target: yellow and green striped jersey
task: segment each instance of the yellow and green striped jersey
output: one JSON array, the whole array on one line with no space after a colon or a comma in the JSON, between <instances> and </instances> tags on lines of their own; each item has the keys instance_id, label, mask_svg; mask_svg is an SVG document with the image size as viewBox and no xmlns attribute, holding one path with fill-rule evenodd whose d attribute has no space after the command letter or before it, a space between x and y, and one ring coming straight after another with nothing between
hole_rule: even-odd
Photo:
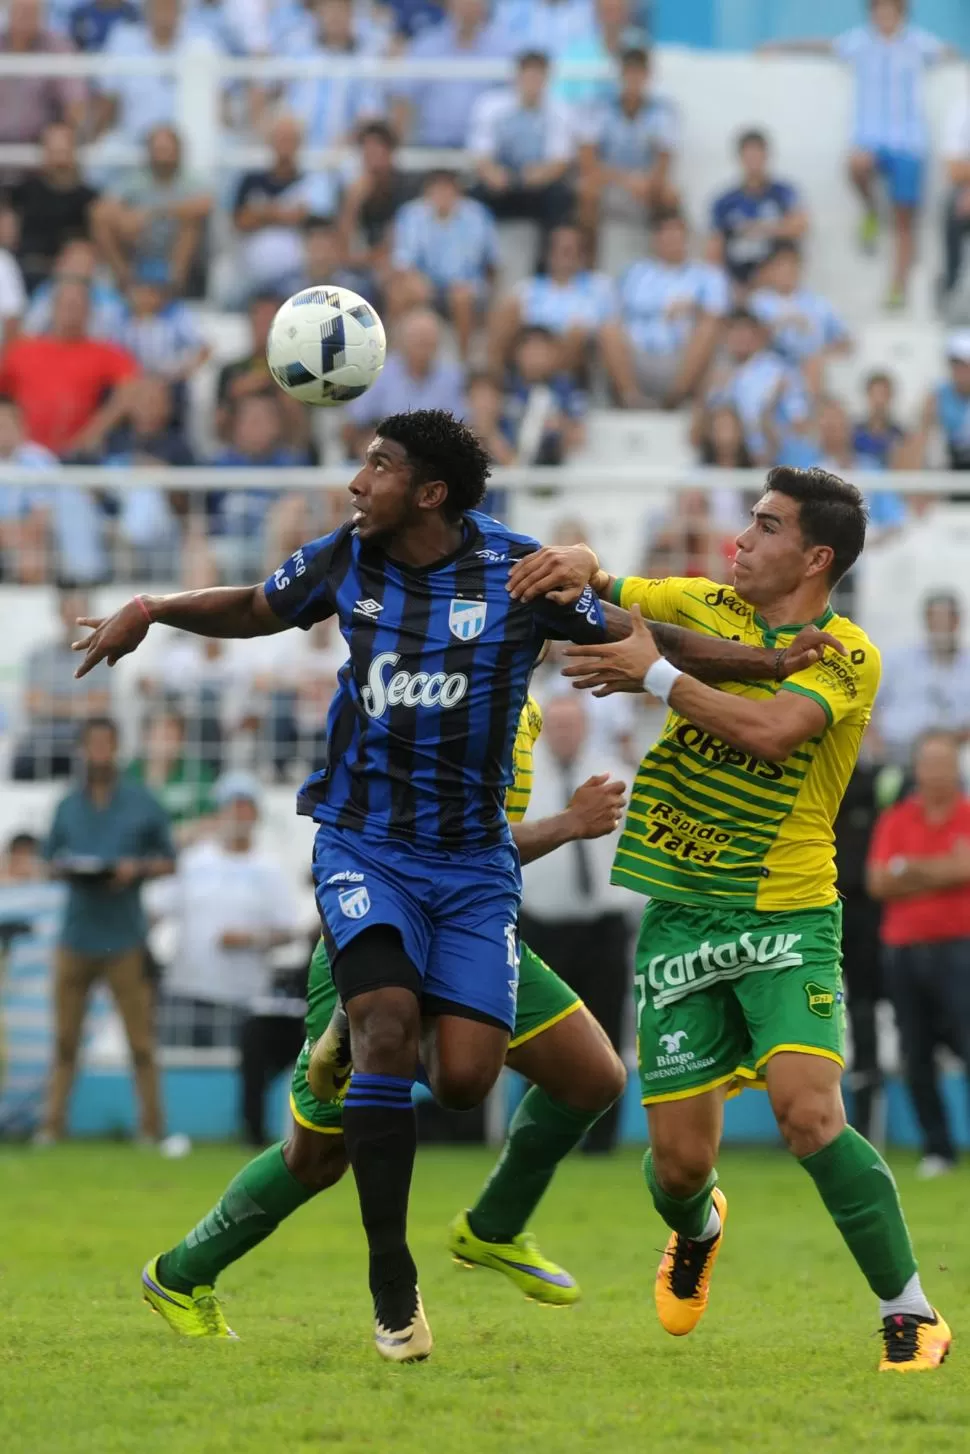
<instances>
[{"instance_id":1,"label":"yellow and green striped jersey","mask_svg":"<svg viewBox=\"0 0 970 1454\"><path fill-rule=\"evenodd\" d=\"M767 910L819 907L836 901L833 823L871 714L881 675L879 653L858 626L830 609L815 623L835 635L848 650L846 658L830 651L817 664L782 683L726 683L724 691L761 700L783 690L799 692L820 703L828 722L821 735L802 743L784 763L761 760L725 744L671 710L658 741L644 756L632 791L629 811L614 863L612 882L661 900ZM645 618L681 625L706 634L771 648L789 643L800 626L767 627L755 610L731 589L703 578L629 579L617 581L612 598L625 609L638 602Z\"/></svg>"},{"instance_id":2,"label":"yellow and green striped jersey","mask_svg":"<svg viewBox=\"0 0 970 1454\"><path fill-rule=\"evenodd\" d=\"M542 729L542 710L533 697L529 696L520 715L513 746L514 781L507 791L505 807L508 820L513 823L521 822L528 808L532 786L533 764L533 747Z\"/></svg>"}]
</instances>

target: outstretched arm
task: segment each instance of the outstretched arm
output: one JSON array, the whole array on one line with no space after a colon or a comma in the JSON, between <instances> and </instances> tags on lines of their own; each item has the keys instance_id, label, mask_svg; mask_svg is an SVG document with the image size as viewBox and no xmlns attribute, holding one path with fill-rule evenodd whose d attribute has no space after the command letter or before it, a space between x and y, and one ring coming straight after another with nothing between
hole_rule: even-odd
<instances>
[{"instance_id":1,"label":"outstretched arm","mask_svg":"<svg viewBox=\"0 0 970 1454\"><path fill-rule=\"evenodd\" d=\"M837 639L813 626L806 626L786 648L774 649L750 646L729 638L713 637L671 624L648 620L643 623L653 639L660 654L679 670L702 682L717 683L728 681L780 681L815 664L826 645L844 654L844 649ZM609 642L621 642L631 637L632 613L603 601L601 608L606 619ZM621 684L619 677L614 679L614 690L643 691L642 674Z\"/></svg>"},{"instance_id":2,"label":"outstretched arm","mask_svg":"<svg viewBox=\"0 0 970 1454\"><path fill-rule=\"evenodd\" d=\"M244 639L285 630L288 624L274 613L267 601L263 584L253 586L222 587L178 593L165 596L136 596L112 616L104 618L80 618L78 624L91 628L91 635L73 644L73 650L85 653L74 675L82 678L104 659L110 667L141 644L151 624L160 623L203 636L226 639Z\"/></svg>"}]
</instances>

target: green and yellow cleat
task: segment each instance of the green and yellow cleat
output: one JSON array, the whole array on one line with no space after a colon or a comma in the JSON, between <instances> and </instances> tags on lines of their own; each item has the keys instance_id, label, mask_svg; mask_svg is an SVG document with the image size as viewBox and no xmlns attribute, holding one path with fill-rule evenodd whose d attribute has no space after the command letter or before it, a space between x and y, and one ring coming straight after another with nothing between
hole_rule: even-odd
<instances>
[{"instance_id":1,"label":"green and yellow cleat","mask_svg":"<svg viewBox=\"0 0 970 1454\"><path fill-rule=\"evenodd\" d=\"M164 1287L159 1278L157 1268L159 1257L157 1256L147 1263L141 1275L143 1299L157 1313L161 1315L173 1331L183 1337L212 1337L234 1339L238 1337L228 1325L218 1298L212 1286L198 1286L188 1295Z\"/></svg>"},{"instance_id":2,"label":"green and yellow cleat","mask_svg":"<svg viewBox=\"0 0 970 1454\"><path fill-rule=\"evenodd\" d=\"M531 1234L520 1234L507 1243L489 1242L476 1236L470 1226L467 1212L463 1211L453 1221L449 1228L448 1247L456 1262L469 1267L481 1266L502 1272L531 1300L554 1306L570 1306L580 1299L580 1288L569 1273L545 1257L539 1250Z\"/></svg>"}]
</instances>

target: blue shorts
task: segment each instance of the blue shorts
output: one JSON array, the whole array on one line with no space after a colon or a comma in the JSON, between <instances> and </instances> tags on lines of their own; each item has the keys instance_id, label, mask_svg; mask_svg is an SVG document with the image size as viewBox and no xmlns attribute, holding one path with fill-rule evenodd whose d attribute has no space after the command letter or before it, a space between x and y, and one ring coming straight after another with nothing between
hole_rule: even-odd
<instances>
[{"instance_id":1,"label":"blue shorts","mask_svg":"<svg viewBox=\"0 0 970 1454\"><path fill-rule=\"evenodd\" d=\"M421 978L424 995L483 1014L512 1029L515 1023L519 953L517 921L521 897L521 879L517 852L511 843L458 853L421 851L402 841L370 839L325 825L316 834L312 867L318 907L328 941L339 951L367 928L385 924L399 931L405 950Z\"/></svg>"},{"instance_id":2,"label":"blue shorts","mask_svg":"<svg viewBox=\"0 0 970 1454\"><path fill-rule=\"evenodd\" d=\"M884 180L890 201L895 205L917 209L921 202L925 163L922 157L881 147L876 149L873 154L877 170Z\"/></svg>"}]
</instances>

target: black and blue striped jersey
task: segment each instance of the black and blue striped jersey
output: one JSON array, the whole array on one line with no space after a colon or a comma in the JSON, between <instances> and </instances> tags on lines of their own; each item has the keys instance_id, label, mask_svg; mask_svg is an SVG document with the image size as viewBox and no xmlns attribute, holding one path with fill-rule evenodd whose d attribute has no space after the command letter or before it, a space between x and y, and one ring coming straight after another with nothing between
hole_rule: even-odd
<instances>
[{"instance_id":1,"label":"black and blue striped jersey","mask_svg":"<svg viewBox=\"0 0 970 1454\"><path fill-rule=\"evenodd\" d=\"M528 603L512 600L505 587L513 563L536 549L538 543L475 511L464 516L464 541L456 552L424 569L411 568L389 558L378 546L362 544L352 524L302 547L264 583L268 605L285 623L305 629L335 614L349 651L328 716L328 767L307 779L298 797L298 811L320 822L378 837L407 840L421 846L448 849L501 842L509 836L503 801L512 777L512 745L535 659L546 638L598 643L606 636L602 606L589 589L570 607L542 599Z\"/></svg>"}]
</instances>

